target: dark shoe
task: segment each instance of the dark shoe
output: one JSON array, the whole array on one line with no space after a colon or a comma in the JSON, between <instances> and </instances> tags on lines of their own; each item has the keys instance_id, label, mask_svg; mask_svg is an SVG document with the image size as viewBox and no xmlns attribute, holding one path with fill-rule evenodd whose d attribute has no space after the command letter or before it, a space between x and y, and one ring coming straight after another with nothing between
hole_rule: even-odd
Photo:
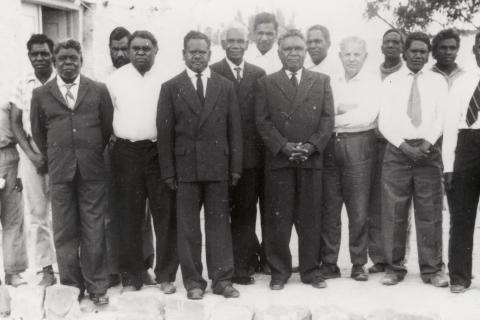
<instances>
[{"instance_id":1,"label":"dark shoe","mask_svg":"<svg viewBox=\"0 0 480 320\"><path fill-rule=\"evenodd\" d=\"M164 293L165 294L172 294L176 292L176 288L173 283L169 282L164 282L160 283L160 288Z\"/></svg>"},{"instance_id":2,"label":"dark shoe","mask_svg":"<svg viewBox=\"0 0 480 320\"><path fill-rule=\"evenodd\" d=\"M85 296L85 289L80 289L79 288L80 292L78 296L78 302L82 302L81 301Z\"/></svg>"},{"instance_id":3,"label":"dark shoe","mask_svg":"<svg viewBox=\"0 0 480 320\"><path fill-rule=\"evenodd\" d=\"M231 285L227 285L222 291L218 292L216 292L214 291L215 294L222 295L226 298L238 298L240 295L239 291L236 289Z\"/></svg>"},{"instance_id":4,"label":"dark shoe","mask_svg":"<svg viewBox=\"0 0 480 320\"><path fill-rule=\"evenodd\" d=\"M354 265L352 268L351 274L351 278L352 278L357 281L367 281L368 279L368 275L365 270L364 266L360 265Z\"/></svg>"},{"instance_id":5,"label":"dark shoe","mask_svg":"<svg viewBox=\"0 0 480 320\"><path fill-rule=\"evenodd\" d=\"M323 278L325 279L329 279L340 278L341 276L341 274L339 268L336 264L324 263L320 266L320 272Z\"/></svg>"},{"instance_id":6,"label":"dark shoe","mask_svg":"<svg viewBox=\"0 0 480 320\"><path fill-rule=\"evenodd\" d=\"M278 280L271 280L269 286L271 290L282 290L284 288L285 282Z\"/></svg>"},{"instance_id":7,"label":"dark shoe","mask_svg":"<svg viewBox=\"0 0 480 320\"><path fill-rule=\"evenodd\" d=\"M425 283L430 284L431 284L436 287L448 287L449 283L448 279L446 275L442 273L438 273L440 274L436 274L428 278L423 279Z\"/></svg>"},{"instance_id":8,"label":"dark shoe","mask_svg":"<svg viewBox=\"0 0 480 320\"><path fill-rule=\"evenodd\" d=\"M43 274L42 279L39 283L38 285L41 286L46 287L51 286L57 283L57 280L54 274L54 272L52 266L46 266L48 267L44 267L41 272Z\"/></svg>"},{"instance_id":9,"label":"dark shoe","mask_svg":"<svg viewBox=\"0 0 480 320\"><path fill-rule=\"evenodd\" d=\"M267 275L271 275L271 269L269 265L268 264L264 264L262 267L262 273L266 274Z\"/></svg>"},{"instance_id":10,"label":"dark shoe","mask_svg":"<svg viewBox=\"0 0 480 320\"><path fill-rule=\"evenodd\" d=\"M149 270L144 270L144 272L142 274L142 281L144 285L153 286L157 284L156 280L152 277L148 271Z\"/></svg>"},{"instance_id":11,"label":"dark shoe","mask_svg":"<svg viewBox=\"0 0 480 320\"><path fill-rule=\"evenodd\" d=\"M10 285L14 287L17 287L21 285L25 285L28 283L20 276L21 275L17 273L15 274L6 274L5 277L5 283L6 285Z\"/></svg>"},{"instance_id":12,"label":"dark shoe","mask_svg":"<svg viewBox=\"0 0 480 320\"><path fill-rule=\"evenodd\" d=\"M368 273L372 274L376 273L380 273L385 272L386 266L386 264L382 263L377 263L375 264L369 268L368 269Z\"/></svg>"},{"instance_id":13,"label":"dark shoe","mask_svg":"<svg viewBox=\"0 0 480 320\"><path fill-rule=\"evenodd\" d=\"M296 266L292 267L292 268L291 272L294 273L299 273L299 266Z\"/></svg>"},{"instance_id":14,"label":"dark shoe","mask_svg":"<svg viewBox=\"0 0 480 320\"><path fill-rule=\"evenodd\" d=\"M382 279L381 282L383 285L391 286L389 285L394 285L398 284L401 280L395 273L386 273Z\"/></svg>"},{"instance_id":15,"label":"dark shoe","mask_svg":"<svg viewBox=\"0 0 480 320\"><path fill-rule=\"evenodd\" d=\"M120 284L121 283L120 276L119 274L111 274L110 273L109 278L108 288L114 287Z\"/></svg>"},{"instance_id":16,"label":"dark shoe","mask_svg":"<svg viewBox=\"0 0 480 320\"><path fill-rule=\"evenodd\" d=\"M453 293L464 293L467 289L466 287L462 285L454 284L455 285L450 285L450 292Z\"/></svg>"},{"instance_id":17,"label":"dark shoe","mask_svg":"<svg viewBox=\"0 0 480 320\"><path fill-rule=\"evenodd\" d=\"M318 278L320 279L316 279L311 282L312 287L319 289L322 289L327 287L327 285L325 281L325 280Z\"/></svg>"},{"instance_id":18,"label":"dark shoe","mask_svg":"<svg viewBox=\"0 0 480 320\"><path fill-rule=\"evenodd\" d=\"M246 285L250 285L255 283L255 281L253 277L247 276L236 276L232 278L232 282L237 284Z\"/></svg>"},{"instance_id":19,"label":"dark shoe","mask_svg":"<svg viewBox=\"0 0 480 320\"><path fill-rule=\"evenodd\" d=\"M109 302L109 297L105 294L90 294L89 296L91 301L96 305L98 306L107 305Z\"/></svg>"},{"instance_id":20,"label":"dark shoe","mask_svg":"<svg viewBox=\"0 0 480 320\"><path fill-rule=\"evenodd\" d=\"M142 279L135 279L130 275L126 273L122 273L122 292L132 291L136 291L140 290L143 284L141 280Z\"/></svg>"},{"instance_id":21,"label":"dark shoe","mask_svg":"<svg viewBox=\"0 0 480 320\"><path fill-rule=\"evenodd\" d=\"M202 289L198 288L193 288L187 291L187 298L193 300L199 300L203 299L204 293L204 292Z\"/></svg>"}]
</instances>

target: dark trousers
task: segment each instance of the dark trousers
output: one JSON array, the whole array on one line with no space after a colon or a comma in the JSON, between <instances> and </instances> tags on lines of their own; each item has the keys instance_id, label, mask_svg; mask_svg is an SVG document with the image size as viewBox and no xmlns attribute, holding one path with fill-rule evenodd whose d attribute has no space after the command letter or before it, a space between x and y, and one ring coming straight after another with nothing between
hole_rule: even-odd
<instances>
[{"instance_id":1,"label":"dark trousers","mask_svg":"<svg viewBox=\"0 0 480 320\"><path fill-rule=\"evenodd\" d=\"M402 151L391 144L387 144L384 157L382 177L383 192L382 205L382 228L384 244L384 253L387 264L387 272L395 273L402 279L408 271L404 265L409 209L413 197L415 223L417 236L417 244L421 277L425 279L437 273L442 272L444 267L442 257L442 205L443 199L442 184L442 166L440 149L435 148L426 160L418 161L410 160ZM421 141L416 140L407 142L415 146L419 145Z\"/></svg>"},{"instance_id":2,"label":"dark trousers","mask_svg":"<svg viewBox=\"0 0 480 320\"><path fill-rule=\"evenodd\" d=\"M61 284L77 287L81 290L87 289L89 293L102 294L106 293L108 284L107 277L107 270L105 254L105 232L104 217L106 210L106 182L102 180L94 181L88 181L83 179L78 169L72 182L60 183L51 183L52 216L54 239Z\"/></svg>"},{"instance_id":3,"label":"dark trousers","mask_svg":"<svg viewBox=\"0 0 480 320\"><path fill-rule=\"evenodd\" d=\"M332 136L324 152L323 194L324 204L322 231L321 260L325 263L337 264L341 239L341 214L343 203L345 203L349 221L349 245L351 262L355 265L363 265L367 262L368 226L368 214L370 199L370 189L372 178L372 171L374 167L376 155L375 144L376 137L373 130L364 132L339 134Z\"/></svg>"},{"instance_id":4,"label":"dark trousers","mask_svg":"<svg viewBox=\"0 0 480 320\"><path fill-rule=\"evenodd\" d=\"M376 157L374 166L372 171L373 177L371 188L370 203L368 221L368 253L370 258L374 264L380 263L385 265L385 259L383 255L383 237L381 227L381 222L382 212L381 208L382 190L381 177L383 165L382 167L387 141L383 138L377 138L376 145Z\"/></svg>"},{"instance_id":5,"label":"dark trousers","mask_svg":"<svg viewBox=\"0 0 480 320\"><path fill-rule=\"evenodd\" d=\"M450 212L450 222L449 261L448 265L450 280L452 285L462 285L469 287L471 283L473 240L477 210L480 192L480 130L460 130L458 137L455 159L455 166L453 174L453 190L447 191L447 195Z\"/></svg>"},{"instance_id":6,"label":"dark trousers","mask_svg":"<svg viewBox=\"0 0 480 320\"><path fill-rule=\"evenodd\" d=\"M156 265L154 269L157 282L174 282L178 266L178 262L176 241L175 200L175 195L161 180L156 143L149 141L132 142L118 138L112 152L112 159L116 204L115 209L118 214L118 219L120 234L120 271L130 278L137 287L142 285L141 275L145 268L143 250L143 236L145 223L146 201L148 199L153 221L156 240Z\"/></svg>"},{"instance_id":7,"label":"dark trousers","mask_svg":"<svg viewBox=\"0 0 480 320\"><path fill-rule=\"evenodd\" d=\"M217 182L179 182L177 193L177 215L179 256L184 285L187 290L194 288L206 289L207 283L202 276L203 265L201 260L202 248L202 237L200 223L200 212L202 205L204 206L206 253L208 276L212 281L212 288L214 292L222 292L226 285L230 285L234 270L229 208L228 181L219 181Z\"/></svg>"},{"instance_id":8,"label":"dark trousers","mask_svg":"<svg viewBox=\"0 0 480 320\"><path fill-rule=\"evenodd\" d=\"M244 277L249 276L249 268L252 264L252 260L255 260L258 240L255 233L255 229L257 213L257 203L259 199L262 186L263 174L263 169L252 168L243 170L242 176L237 186L231 188L230 193L231 221L231 227L235 272L235 276L240 277Z\"/></svg>"},{"instance_id":9,"label":"dark trousers","mask_svg":"<svg viewBox=\"0 0 480 320\"><path fill-rule=\"evenodd\" d=\"M265 218L265 233L264 237L267 261L272 271L272 280L286 282L291 275L292 261L289 244L293 225L295 226L299 239L299 268L301 279L304 283L309 283L321 276L318 269L319 259L321 215L321 198L322 182L322 171L317 169L289 168L282 168L273 170L267 169L265 173L265 203L266 207Z\"/></svg>"}]
</instances>

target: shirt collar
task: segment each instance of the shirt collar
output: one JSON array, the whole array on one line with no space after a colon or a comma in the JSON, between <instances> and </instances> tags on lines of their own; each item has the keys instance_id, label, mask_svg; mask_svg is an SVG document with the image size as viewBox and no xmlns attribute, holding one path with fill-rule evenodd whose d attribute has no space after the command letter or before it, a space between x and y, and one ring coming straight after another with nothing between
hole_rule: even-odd
<instances>
[{"instance_id":1,"label":"shirt collar","mask_svg":"<svg viewBox=\"0 0 480 320\"><path fill-rule=\"evenodd\" d=\"M243 70L244 72L244 66L245 62L243 59L242 62L241 61L240 65L237 65L232 62L227 58L225 58L225 59L232 70L233 71L236 69L234 68L240 67L242 72Z\"/></svg>"},{"instance_id":2,"label":"shirt collar","mask_svg":"<svg viewBox=\"0 0 480 320\"><path fill-rule=\"evenodd\" d=\"M439 73L445 77L449 78L453 77L457 74L461 72L463 72L463 68L459 67L458 64L455 63L455 67L453 71L448 75L440 69L438 67L436 64L432 66L431 70L435 72Z\"/></svg>"},{"instance_id":3,"label":"shirt collar","mask_svg":"<svg viewBox=\"0 0 480 320\"><path fill-rule=\"evenodd\" d=\"M300 68L300 69L296 71L296 76L299 83L302 76L302 74L303 68ZM286 69L284 69L286 73L288 78L290 79L292 75L292 72Z\"/></svg>"},{"instance_id":4,"label":"shirt collar","mask_svg":"<svg viewBox=\"0 0 480 320\"><path fill-rule=\"evenodd\" d=\"M66 84L60 76L57 76L56 79L57 79L57 83L59 87L60 88L65 87ZM80 79L80 73L72 83L73 84L74 84L78 87Z\"/></svg>"},{"instance_id":5,"label":"shirt collar","mask_svg":"<svg viewBox=\"0 0 480 320\"><path fill-rule=\"evenodd\" d=\"M253 46L255 51L255 55L256 57L260 57L265 56L265 57L273 54L277 54L278 50L278 47L276 43L274 43L271 49L264 54L261 53L258 48L256 44Z\"/></svg>"},{"instance_id":6,"label":"shirt collar","mask_svg":"<svg viewBox=\"0 0 480 320\"><path fill-rule=\"evenodd\" d=\"M34 72L32 72L27 75L27 82L36 82L41 83L39 79L36 76ZM49 82L50 81L56 77L56 71L53 67L51 75L45 83Z\"/></svg>"},{"instance_id":7,"label":"shirt collar","mask_svg":"<svg viewBox=\"0 0 480 320\"><path fill-rule=\"evenodd\" d=\"M344 69L338 76L338 80L342 81L346 83L348 82L359 81L363 80L366 72L364 72L365 68L365 66L362 66L362 68L360 70L354 77L347 81Z\"/></svg>"},{"instance_id":8,"label":"shirt collar","mask_svg":"<svg viewBox=\"0 0 480 320\"><path fill-rule=\"evenodd\" d=\"M210 78L211 76L211 72L210 67L206 67L201 73L202 73L202 77L205 76L206 78ZM198 73L194 71L187 67L186 70L187 74L189 78L196 78L197 74Z\"/></svg>"}]
</instances>

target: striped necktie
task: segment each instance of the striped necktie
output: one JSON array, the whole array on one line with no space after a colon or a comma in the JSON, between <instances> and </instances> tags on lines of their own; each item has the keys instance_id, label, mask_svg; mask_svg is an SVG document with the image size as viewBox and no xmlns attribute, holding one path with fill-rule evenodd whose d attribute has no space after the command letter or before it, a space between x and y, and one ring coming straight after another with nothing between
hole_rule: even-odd
<instances>
[{"instance_id":1,"label":"striped necktie","mask_svg":"<svg viewBox=\"0 0 480 320\"><path fill-rule=\"evenodd\" d=\"M237 82L239 82L240 83L242 79L241 76L241 67L235 67L234 69L236 72L236 78Z\"/></svg>"},{"instance_id":2,"label":"striped necktie","mask_svg":"<svg viewBox=\"0 0 480 320\"><path fill-rule=\"evenodd\" d=\"M70 84L65 84L66 91L65 95L65 99L69 108L72 109L74 108L75 104L75 98L72 92L70 91L71 89L75 84L76 83L72 83Z\"/></svg>"},{"instance_id":3,"label":"striped necktie","mask_svg":"<svg viewBox=\"0 0 480 320\"><path fill-rule=\"evenodd\" d=\"M480 82L479 82L476 87L474 91L468 107L467 114L466 122L468 126L469 127L473 125L476 121L478 118L478 112L480 108Z\"/></svg>"}]
</instances>

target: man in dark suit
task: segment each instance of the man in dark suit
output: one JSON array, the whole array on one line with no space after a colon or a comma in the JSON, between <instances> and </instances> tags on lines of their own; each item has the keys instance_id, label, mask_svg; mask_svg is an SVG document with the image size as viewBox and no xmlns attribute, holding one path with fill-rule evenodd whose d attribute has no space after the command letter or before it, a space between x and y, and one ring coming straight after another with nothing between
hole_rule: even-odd
<instances>
[{"instance_id":1,"label":"man in dark suit","mask_svg":"<svg viewBox=\"0 0 480 320\"><path fill-rule=\"evenodd\" d=\"M228 298L239 296L239 292L232 286L231 281L234 271L228 198L228 184L237 185L242 169L242 142L241 121L234 89L232 83L208 68L208 63L211 55L209 38L201 32L191 31L185 36L183 55L187 67L185 71L163 84L161 89L157 121L159 155L162 178L171 189L177 189L177 202L178 250L184 285L189 299L202 299L207 283L202 277L200 211L202 204L204 205L208 275L212 280L213 292Z\"/></svg>"},{"instance_id":2,"label":"man in dark suit","mask_svg":"<svg viewBox=\"0 0 480 320\"><path fill-rule=\"evenodd\" d=\"M226 58L216 63L211 65L211 70L218 73L228 79L233 83L238 100L240 112L242 119L243 147L243 168L242 177L239 181L238 185L230 190L231 223L232 239L235 269L233 282L241 284L253 284L254 280L249 273L249 268L256 259L255 251L257 242L255 232L257 205L263 186L263 143L255 128L254 113L255 96L254 92L256 81L265 75L265 70L243 61L244 53L248 46L247 29L238 23L229 27L224 33L224 39L222 39L222 46L226 53Z\"/></svg>"},{"instance_id":3,"label":"man in dark suit","mask_svg":"<svg viewBox=\"0 0 480 320\"><path fill-rule=\"evenodd\" d=\"M43 86L33 90L31 106L31 123L33 138L39 149L48 161L48 170L50 177L54 237L61 283L79 288L81 297L87 288L91 300L96 304L108 304L106 293L108 283L105 260L105 240L104 217L106 209L106 183L103 152L112 131L112 102L105 86L79 74L82 64L81 45L73 39L57 44L54 52L57 77Z\"/></svg>"},{"instance_id":4,"label":"man in dark suit","mask_svg":"<svg viewBox=\"0 0 480 320\"><path fill-rule=\"evenodd\" d=\"M299 238L299 267L302 282L311 284L314 288L325 288L326 284L320 273L319 266L321 212L322 168L322 153L332 133L333 125L333 100L328 76L304 69L303 65L306 53L306 46L304 37L299 30L288 30L279 40L279 48L278 52L283 64L283 69L260 80L256 98L256 125L266 147L265 179L266 223L266 252L267 260L272 270L272 278L270 284L271 290L281 290L291 274L291 256L289 247L292 225L295 225Z\"/></svg>"}]
</instances>

